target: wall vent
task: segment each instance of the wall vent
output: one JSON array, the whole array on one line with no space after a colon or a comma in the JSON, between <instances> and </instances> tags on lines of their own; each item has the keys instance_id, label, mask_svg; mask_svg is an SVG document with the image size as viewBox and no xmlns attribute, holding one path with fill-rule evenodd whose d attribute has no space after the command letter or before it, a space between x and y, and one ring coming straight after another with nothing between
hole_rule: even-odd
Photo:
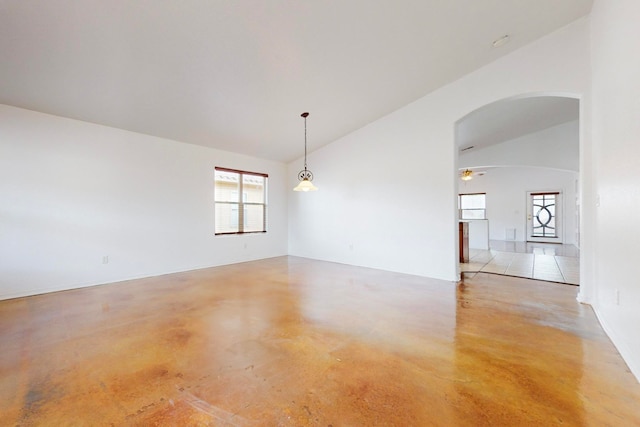
<instances>
[{"instance_id":1,"label":"wall vent","mask_svg":"<svg viewBox=\"0 0 640 427\"><path fill-rule=\"evenodd\" d=\"M505 231L505 240L510 241L514 241L516 237L516 229L514 228L506 228Z\"/></svg>"}]
</instances>

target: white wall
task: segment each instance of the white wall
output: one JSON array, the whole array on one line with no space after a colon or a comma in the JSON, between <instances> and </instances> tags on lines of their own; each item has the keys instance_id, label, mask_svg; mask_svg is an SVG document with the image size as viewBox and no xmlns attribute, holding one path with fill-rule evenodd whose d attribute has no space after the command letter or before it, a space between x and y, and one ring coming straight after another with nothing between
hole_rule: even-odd
<instances>
[{"instance_id":1,"label":"white wall","mask_svg":"<svg viewBox=\"0 0 640 427\"><path fill-rule=\"evenodd\" d=\"M537 166L572 171L579 171L579 122L576 120L522 136L514 139L497 144L460 153L459 160L459 168L482 166Z\"/></svg>"},{"instance_id":2,"label":"white wall","mask_svg":"<svg viewBox=\"0 0 640 427\"><path fill-rule=\"evenodd\" d=\"M290 197L289 254L457 281L457 220L456 199L458 180L454 129L456 121L480 107L499 100L525 94L544 94L582 97L589 89L589 68L588 19L581 19L566 27L504 57L360 129L309 155L308 162L320 190L314 193L296 194ZM289 176L294 177L303 164L300 160L289 164ZM589 126L585 120L580 126ZM293 177L290 186L295 185Z\"/></svg>"},{"instance_id":3,"label":"white wall","mask_svg":"<svg viewBox=\"0 0 640 427\"><path fill-rule=\"evenodd\" d=\"M487 215L489 222L489 240L505 240L505 229L512 228L516 230L516 241L526 241L527 195L527 191L561 191L563 198L563 218L562 231L564 244L576 244L576 183L578 176L577 172L555 170L543 168L529 167L501 167L491 169L484 175L476 177L469 181L459 183L459 189L460 193L486 193Z\"/></svg>"},{"instance_id":4,"label":"white wall","mask_svg":"<svg viewBox=\"0 0 640 427\"><path fill-rule=\"evenodd\" d=\"M591 295L593 304L604 327L636 376L640 378L640 285L635 267L639 257L640 227L637 218L640 207L640 28L637 21L640 16L640 3L636 0L595 0L592 12L592 58L593 88L592 99L594 183L594 199L589 208L595 212L594 225L588 229L595 242L592 273L596 276L596 289Z\"/></svg>"},{"instance_id":5,"label":"white wall","mask_svg":"<svg viewBox=\"0 0 640 427\"><path fill-rule=\"evenodd\" d=\"M0 105L0 299L148 276L287 254L287 196L289 191L285 165L277 163L11 107ZM238 236L214 236L214 166L269 173L269 228L266 234ZM109 256L109 264L103 264L103 256Z\"/></svg>"}]
</instances>

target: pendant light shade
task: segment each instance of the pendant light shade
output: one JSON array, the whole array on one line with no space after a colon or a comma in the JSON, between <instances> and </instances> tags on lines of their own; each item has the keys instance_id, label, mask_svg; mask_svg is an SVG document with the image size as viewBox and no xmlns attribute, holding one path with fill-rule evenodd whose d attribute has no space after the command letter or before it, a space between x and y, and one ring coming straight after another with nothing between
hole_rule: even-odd
<instances>
[{"instance_id":1,"label":"pendant light shade","mask_svg":"<svg viewBox=\"0 0 640 427\"><path fill-rule=\"evenodd\" d=\"M310 191L317 191L318 189L311 181L307 179L304 179L292 190L297 191L301 191L305 192Z\"/></svg>"},{"instance_id":2,"label":"pendant light shade","mask_svg":"<svg viewBox=\"0 0 640 427\"><path fill-rule=\"evenodd\" d=\"M307 134L306 119L309 115L308 111L301 114L304 119L305 127L304 148L305 146L304 157L304 169L300 171L298 175L299 183L293 190L306 192L311 191L316 191L319 189L312 183L313 179L313 173L307 169Z\"/></svg>"},{"instance_id":3,"label":"pendant light shade","mask_svg":"<svg viewBox=\"0 0 640 427\"><path fill-rule=\"evenodd\" d=\"M467 169L461 173L461 179L464 181L468 181L472 179L473 177L473 173L471 170Z\"/></svg>"}]
</instances>

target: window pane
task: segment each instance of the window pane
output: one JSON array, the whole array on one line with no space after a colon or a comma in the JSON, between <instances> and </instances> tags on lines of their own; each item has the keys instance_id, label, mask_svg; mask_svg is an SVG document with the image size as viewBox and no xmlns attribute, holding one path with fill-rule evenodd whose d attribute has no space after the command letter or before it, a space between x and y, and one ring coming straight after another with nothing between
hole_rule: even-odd
<instances>
[{"instance_id":1,"label":"window pane","mask_svg":"<svg viewBox=\"0 0 640 427\"><path fill-rule=\"evenodd\" d=\"M556 232L555 208L556 196L555 194L542 194L533 196L532 217L533 222L532 227L532 237L557 237Z\"/></svg>"},{"instance_id":2,"label":"window pane","mask_svg":"<svg viewBox=\"0 0 640 427\"><path fill-rule=\"evenodd\" d=\"M239 186L239 174L237 173L216 170L215 175L215 201L220 202L224 201L231 202L238 202Z\"/></svg>"},{"instance_id":3,"label":"window pane","mask_svg":"<svg viewBox=\"0 0 640 427\"><path fill-rule=\"evenodd\" d=\"M265 187L265 178L261 176L243 174L243 185L244 201L250 203L264 203Z\"/></svg>"},{"instance_id":4,"label":"window pane","mask_svg":"<svg viewBox=\"0 0 640 427\"><path fill-rule=\"evenodd\" d=\"M264 231L264 205L245 205L244 214L245 212L244 220L245 224L244 229L245 232L255 232Z\"/></svg>"},{"instance_id":5,"label":"window pane","mask_svg":"<svg viewBox=\"0 0 640 427\"><path fill-rule=\"evenodd\" d=\"M485 194L464 194L460 196L460 209L485 209Z\"/></svg>"},{"instance_id":6,"label":"window pane","mask_svg":"<svg viewBox=\"0 0 640 427\"><path fill-rule=\"evenodd\" d=\"M478 210L470 209L472 210L467 209L463 209L462 211L461 209L461 219L485 219L485 210L483 209L476 209Z\"/></svg>"},{"instance_id":7,"label":"window pane","mask_svg":"<svg viewBox=\"0 0 640 427\"><path fill-rule=\"evenodd\" d=\"M231 233L239 231L238 216L238 204L228 203L216 203L215 216L215 233Z\"/></svg>"}]
</instances>

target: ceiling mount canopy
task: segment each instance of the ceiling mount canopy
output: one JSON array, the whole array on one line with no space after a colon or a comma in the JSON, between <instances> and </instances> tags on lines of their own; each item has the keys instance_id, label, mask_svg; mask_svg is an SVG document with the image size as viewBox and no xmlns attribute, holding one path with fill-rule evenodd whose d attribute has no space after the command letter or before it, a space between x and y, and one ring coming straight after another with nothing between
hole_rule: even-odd
<instances>
[{"instance_id":1,"label":"ceiling mount canopy","mask_svg":"<svg viewBox=\"0 0 640 427\"><path fill-rule=\"evenodd\" d=\"M301 114L304 119L304 127L305 131L304 136L304 169L298 173L299 184L292 190L297 191L301 191L305 192L312 191L316 191L319 189L312 184L313 178L313 173L307 169L307 127L306 120L309 115L308 111Z\"/></svg>"}]
</instances>

